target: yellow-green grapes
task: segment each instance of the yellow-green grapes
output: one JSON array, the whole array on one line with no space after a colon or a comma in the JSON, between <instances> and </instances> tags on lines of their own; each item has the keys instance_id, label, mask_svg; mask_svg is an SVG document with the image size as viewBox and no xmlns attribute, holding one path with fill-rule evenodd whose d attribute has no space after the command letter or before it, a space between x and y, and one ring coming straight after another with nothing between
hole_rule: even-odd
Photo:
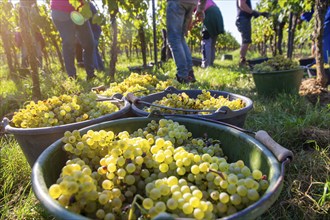
<instances>
[{"instance_id":1,"label":"yellow-green grapes","mask_svg":"<svg viewBox=\"0 0 330 220\"><path fill-rule=\"evenodd\" d=\"M72 211L93 219L128 219L128 216L139 215L144 219L151 219L164 211L176 217L199 219L215 219L227 216L237 212L256 202L268 188L269 183L265 175L259 170L252 170L241 160L229 163L221 148L220 140L202 137L196 137L184 126L171 120L162 119L157 122L153 120L144 127L132 132L123 131L116 134L111 131L102 130L98 131L90 130L82 136L79 131L65 132L63 140L63 149L68 152L69 158L62 170L58 180L49 187L49 195L65 208ZM141 210L129 212L132 208Z\"/></svg>"},{"instance_id":2,"label":"yellow-green grapes","mask_svg":"<svg viewBox=\"0 0 330 220\"><path fill-rule=\"evenodd\" d=\"M232 110L238 110L245 107L245 103L239 98L231 100L223 96L213 97L209 91L203 90L201 94L197 95L197 98L192 98L188 96L185 92L179 93L180 94L174 93L168 94L161 99L153 102L153 104L161 105L166 107L175 108L195 110L213 110L215 111L221 107L226 106ZM177 111L169 109L153 106L143 108L145 111L150 112L154 110L158 110L165 113L188 114L192 112L184 111ZM210 114L210 112L202 112L202 111L198 114Z\"/></svg>"},{"instance_id":3,"label":"yellow-green grapes","mask_svg":"<svg viewBox=\"0 0 330 220\"><path fill-rule=\"evenodd\" d=\"M31 101L28 103L21 109L17 112L15 112L12 121L13 127L26 128L30 128L47 127L61 125L78 122L85 121L91 119L97 118L103 115L109 114L118 111L119 109L116 105L108 101L97 102L97 94L91 92L89 93L83 93L79 95L62 95L57 97L55 96L43 101L39 101L37 102Z\"/></svg>"}]
</instances>

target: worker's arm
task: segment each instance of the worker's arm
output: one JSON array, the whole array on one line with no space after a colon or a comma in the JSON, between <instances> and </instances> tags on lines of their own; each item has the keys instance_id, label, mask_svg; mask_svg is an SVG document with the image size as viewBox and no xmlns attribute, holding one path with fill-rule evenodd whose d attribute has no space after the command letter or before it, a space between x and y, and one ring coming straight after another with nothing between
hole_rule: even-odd
<instances>
[{"instance_id":1,"label":"worker's arm","mask_svg":"<svg viewBox=\"0 0 330 220\"><path fill-rule=\"evenodd\" d=\"M252 14L253 12L252 8L251 8L246 4L246 0L238 0L238 7L243 11L247 13Z\"/></svg>"}]
</instances>

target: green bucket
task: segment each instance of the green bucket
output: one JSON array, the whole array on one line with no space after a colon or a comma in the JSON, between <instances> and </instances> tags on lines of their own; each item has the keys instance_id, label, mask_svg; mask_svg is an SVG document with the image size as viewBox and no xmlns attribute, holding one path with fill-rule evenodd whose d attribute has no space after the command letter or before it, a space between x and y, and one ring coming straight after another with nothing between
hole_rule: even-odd
<instances>
[{"instance_id":1,"label":"green bucket","mask_svg":"<svg viewBox=\"0 0 330 220\"><path fill-rule=\"evenodd\" d=\"M238 212L225 218L226 219L254 219L264 213L277 199L282 189L284 176L284 168L286 163L290 161L288 158L292 156L291 152L288 157L284 156L280 162L275 156L266 146L256 139L260 139L257 131L255 138L235 128L221 124L221 122L214 123L203 119L196 119L185 117L166 117L166 119L171 119L185 126L196 137L202 137L206 132L209 138L216 138L221 140L223 152L228 156L229 161L243 160L247 166L253 169L260 169L269 179L269 187L257 202ZM33 166L32 175L32 185L34 193L46 210L57 219L88 219L85 217L71 212L60 205L48 195L48 189L58 178L62 168L68 158L62 148L63 144L61 140L57 140L42 153ZM97 131L102 129L107 130L111 130L115 133L123 131L131 132L144 127L152 120L159 120L161 117L136 117L114 120L87 127L80 130L81 134L85 134L90 129ZM268 138L265 142L270 143Z\"/></svg>"},{"instance_id":2,"label":"green bucket","mask_svg":"<svg viewBox=\"0 0 330 220\"><path fill-rule=\"evenodd\" d=\"M117 103L121 110L109 114L101 116L97 118L79 122L56 126L51 127L31 128L19 128L13 127L9 125L9 121L6 117L3 121L6 132L13 134L18 143L22 150L31 168L41 153L50 145L57 140L63 137L64 131L71 131L79 129L102 122L108 121L120 118L129 117L126 115L131 115L131 107L129 102L122 96L122 100L116 100L115 103Z\"/></svg>"},{"instance_id":3,"label":"green bucket","mask_svg":"<svg viewBox=\"0 0 330 220\"><path fill-rule=\"evenodd\" d=\"M254 72L252 73L256 88L259 95L270 97L277 95L279 93L285 93L298 94L298 93L304 73L304 69L300 68L302 69L289 70L269 72L262 72L258 73Z\"/></svg>"}]
</instances>

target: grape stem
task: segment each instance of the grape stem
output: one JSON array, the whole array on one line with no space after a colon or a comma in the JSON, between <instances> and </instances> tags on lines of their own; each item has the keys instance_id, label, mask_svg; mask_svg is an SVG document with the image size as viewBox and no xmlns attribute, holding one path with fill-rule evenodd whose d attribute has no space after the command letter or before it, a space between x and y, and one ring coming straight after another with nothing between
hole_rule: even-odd
<instances>
[{"instance_id":1,"label":"grape stem","mask_svg":"<svg viewBox=\"0 0 330 220\"><path fill-rule=\"evenodd\" d=\"M225 179L225 178L223 174L222 173L222 172L211 169L209 169L209 172L212 172L218 174L224 181Z\"/></svg>"},{"instance_id":2,"label":"grape stem","mask_svg":"<svg viewBox=\"0 0 330 220\"><path fill-rule=\"evenodd\" d=\"M136 194L132 202L130 212L129 210L128 220L133 220L134 218L133 219L133 214L135 210L135 204L138 207L143 214L147 214L148 212L142 207L137 203L137 199L140 199L142 202L144 199L141 195L137 194Z\"/></svg>"}]
</instances>

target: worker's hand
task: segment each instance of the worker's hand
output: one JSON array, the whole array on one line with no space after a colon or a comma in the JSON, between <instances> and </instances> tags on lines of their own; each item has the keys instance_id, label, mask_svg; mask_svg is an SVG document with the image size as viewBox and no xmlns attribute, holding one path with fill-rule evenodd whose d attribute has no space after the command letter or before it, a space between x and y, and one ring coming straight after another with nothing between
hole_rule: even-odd
<instances>
[{"instance_id":1,"label":"worker's hand","mask_svg":"<svg viewBox=\"0 0 330 220\"><path fill-rule=\"evenodd\" d=\"M205 17L205 15L203 11L196 11L194 15L194 19L195 23L200 22L198 21L203 21Z\"/></svg>"},{"instance_id":2,"label":"worker's hand","mask_svg":"<svg viewBox=\"0 0 330 220\"><path fill-rule=\"evenodd\" d=\"M268 12L261 12L260 15L264 17L269 18L270 17L270 13Z\"/></svg>"},{"instance_id":3,"label":"worker's hand","mask_svg":"<svg viewBox=\"0 0 330 220\"><path fill-rule=\"evenodd\" d=\"M253 10L252 15L254 18L258 18L260 15L261 14L257 11Z\"/></svg>"},{"instance_id":4,"label":"worker's hand","mask_svg":"<svg viewBox=\"0 0 330 220\"><path fill-rule=\"evenodd\" d=\"M197 10L195 13L188 23L189 23L188 28L189 31L191 31L194 26L198 23L204 20L205 15L203 11L198 12Z\"/></svg>"}]
</instances>

